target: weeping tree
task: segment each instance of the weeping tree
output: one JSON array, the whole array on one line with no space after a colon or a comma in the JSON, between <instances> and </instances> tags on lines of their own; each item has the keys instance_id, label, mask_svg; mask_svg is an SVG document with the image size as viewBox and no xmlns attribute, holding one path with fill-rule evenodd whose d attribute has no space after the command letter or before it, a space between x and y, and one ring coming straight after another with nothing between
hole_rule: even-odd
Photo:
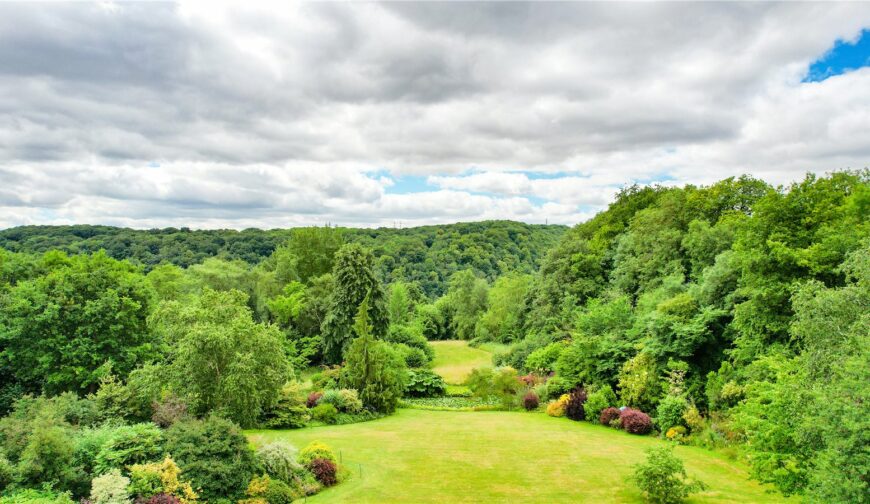
<instances>
[{"instance_id":1,"label":"weeping tree","mask_svg":"<svg viewBox=\"0 0 870 504\"><path fill-rule=\"evenodd\" d=\"M373 257L370 251L357 244L347 244L338 251L333 272L334 287L330 297L329 306L321 327L324 349L324 360L328 363L340 363L346 356L346 349L353 337L354 318L361 303L368 295L367 318L371 326L372 337L381 338L386 335L389 322L384 292L373 271Z\"/></svg>"}]
</instances>

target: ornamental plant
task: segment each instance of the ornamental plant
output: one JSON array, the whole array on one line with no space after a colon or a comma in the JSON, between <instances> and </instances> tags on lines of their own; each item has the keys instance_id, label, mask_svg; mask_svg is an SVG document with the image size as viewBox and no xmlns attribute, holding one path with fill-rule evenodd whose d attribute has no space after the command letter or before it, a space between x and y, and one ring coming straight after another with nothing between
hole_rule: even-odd
<instances>
[{"instance_id":1,"label":"ornamental plant","mask_svg":"<svg viewBox=\"0 0 870 504\"><path fill-rule=\"evenodd\" d=\"M584 420L586 417L584 406L587 400L587 394L585 389L578 387L571 392L568 397L565 408L565 416L576 421Z\"/></svg>"},{"instance_id":2,"label":"ornamental plant","mask_svg":"<svg viewBox=\"0 0 870 504\"><path fill-rule=\"evenodd\" d=\"M627 408L620 413L620 420L621 426L627 433L642 435L649 433L652 429L652 422L649 416L641 411L630 408Z\"/></svg>"},{"instance_id":3,"label":"ornamental plant","mask_svg":"<svg viewBox=\"0 0 870 504\"><path fill-rule=\"evenodd\" d=\"M546 411L549 416L556 417L560 417L565 415L565 407L568 401L569 396L568 394L564 394L556 400L549 403Z\"/></svg>"},{"instance_id":4,"label":"ornamental plant","mask_svg":"<svg viewBox=\"0 0 870 504\"><path fill-rule=\"evenodd\" d=\"M308 464L308 468L319 482L325 486L331 486L337 483L337 468L335 462L331 460L323 458L315 458Z\"/></svg>"},{"instance_id":5,"label":"ornamental plant","mask_svg":"<svg viewBox=\"0 0 870 504\"><path fill-rule=\"evenodd\" d=\"M612 407L608 407L601 411L599 418L599 424L607 426L612 426L614 422L619 420L621 412L618 408Z\"/></svg>"},{"instance_id":6,"label":"ornamental plant","mask_svg":"<svg viewBox=\"0 0 870 504\"><path fill-rule=\"evenodd\" d=\"M311 461L315 459L326 459L336 463L337 460L335 454L329 446L319 441L313 441L301 451L298 459L299 463L307 467Z\"/></svg>"},{"instance_id":7,"label":"ornamental plant","mask_svg":"<svg viewBox=\"0 0 870 504\"><path fill-rule=\"evenodd\" d=\"M537 394L533 391L529 391L524 395L523 400L523 406L527 411L531 411L537 409L539 405L539 398Z\"/></svg>"}]
</instances>

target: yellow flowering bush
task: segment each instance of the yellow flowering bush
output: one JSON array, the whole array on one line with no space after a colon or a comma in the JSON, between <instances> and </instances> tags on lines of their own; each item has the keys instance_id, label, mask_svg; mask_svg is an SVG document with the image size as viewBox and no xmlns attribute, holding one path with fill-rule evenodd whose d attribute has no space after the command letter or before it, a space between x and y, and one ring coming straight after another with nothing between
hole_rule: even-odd
<instances>
[{"instance_id":1,"label":"yellow flowering bush","mask_svg":"<svg viewBox=\"0 0 870 504\"><path fill-rule=\"evenodd\" d=\"M554 417L561 417L565 415L565 409L569 399L569 394L564 394L556 400L549 403L546 410L547 415Z\"/></svg>"},{"instance_id":2,"label":"yellow flowering bush","mask_svg":"<svg viewBox=\"0 0 870 504\"><path fill-rule=\"evenodd\" d=\"M687 431L685 427L681 426L675 426L670 428L666 431L665 436L668 440L675 441L679 441L686 435Z\"/></svg>"},{"instance_id":3,"label":"yellow flowering bush","mask_svg":"<svg viewBox=\"0 0 870 504\"><path fill-rule=\"evenodd\" d=\"M193 504L197 502L198 496L189 482L181 481L181 470L171 457L167 456L163 461L145 464L137 464L130 466L130 490L134 496L147 498L162 493L176 497L183 504Z\"/></svg>"}]
</instances>

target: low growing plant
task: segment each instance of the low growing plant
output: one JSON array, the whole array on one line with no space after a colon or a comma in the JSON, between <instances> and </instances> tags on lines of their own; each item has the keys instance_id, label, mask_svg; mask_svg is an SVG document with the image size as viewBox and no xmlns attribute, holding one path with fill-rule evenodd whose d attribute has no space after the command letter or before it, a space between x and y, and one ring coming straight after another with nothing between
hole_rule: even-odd
<instances>
[{"instance_id":1,"label":"low growing plant","mask_svg":"<svg viewBox=\"0 0 870 504\"><path fill-rule=\"evenodd\" d=\"M93 479L91 484L90 501L94 504L129 504L131 499L127 488L130 482L129 478L122 476L118 469L114 469L106 473Z\"/></svg>"},{"instance_id":2,"label":"low growing plant","mask_svg":"<svg viewBox=\"0 0 870 504\"><path fill-rule=\"evenodd\" d=\"M599 419L602 411L607 408L616 405L617 401L616 395L610 386L601 387L589 394L586 402L584 405L585 415L587 420L594 422Z\"/></svg>"},{"instance_id":3,"label":"low growing plant","mask_svg":"<svg viewBox=\"0 0 870 504\"><path fill-rule=\"evenodd\" d=\"M586 419L586 415L584 406L587 400L587 394L584 388L575 388L569 395L565 407L565 416L572 420L579 421Z\"/></svg>"},{"instance_id":4,"label":"low growing plant","mask_svg":"<svg viewBox=\"0 0 870 504\"><path fill-rule=\"evenodd\" d=\"M338 411L334 405L327 403L321 403L311 409L311 414L313 419L324 423L331 424L335 423L338 415Z\"/></svg>"},{"instance_id":5,"label":"low growing plant","mask_svg":"<svg viewBox=\"0 0 870 504\"><path fill-rule=\"evenodd\" d=\"M329 446L319 441L313 441L300 452L298 462L306 467L313 459L326 459L333 462L337 462L336 456Z\"/></svg>"},{"instance_id":6,"label":"low growing plant","mask_svg":"<svg viewBox=\"0 0 870 504\"><path fill-rule=\"evenodd\" d=\"M442 377L433 371L426 369L410 369L408 372L408 380L405 395L411 397L437 397L442 396L446 393L447 387Z\"/></svg>"},{"instance_id":7,"label":"low growing plant","mask_svg":"<svg viewBox=\"0 0 870 504\"><path fill-rule=\"evenodd\" d=\"M533 391L528 391L523 397L523 407L528 411L536 410L539 406L539 398L537 394Z\"/></svg>"},{"instance_id":8,"label":"low growing plant","mask_svg":"<svg viewBox=\"0 0 870 504\"><path fill-rule=\"evenodd\" d=\"M337 467L334 461L324 458L315 458L308 464L308 468L319 482L325 486L331 486L337 483Z\"/></svg>"},{"instance_id":9,"label":"low growing plant","mask_svg":"<svg viewBox=\"0 0 870 504\"><path fill-rule=\"evenodd\" d=\"M607 426L613 426L614 423L619 421L621 413L619 409L614 407L609 407L602 410L599 416L599 424Z\"/></svg>"}]
</instances>

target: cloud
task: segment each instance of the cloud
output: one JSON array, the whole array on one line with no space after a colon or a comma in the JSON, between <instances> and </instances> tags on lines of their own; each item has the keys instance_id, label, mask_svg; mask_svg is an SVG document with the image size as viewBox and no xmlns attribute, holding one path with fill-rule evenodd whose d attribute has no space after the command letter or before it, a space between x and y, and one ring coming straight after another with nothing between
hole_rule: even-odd
<instances>
[{"instance_id":1,"label":"cloud","mask_svg":"<svg viewBox=\"0 0 870 504\"><path fill-rule=\"evenodd\" d=\"M331 221L350 225L407 224L495 218L572 223L605 206L621 186L634 182L703 183L748 172L777 183L792 181L806 173L867 166L870 153L870 70L864 68L816 82L802 82L811 63L831 49L837 39L853 40L870 22L867 4L748 3L726 4L453 3L321 4L182 2L174 4L130 3L0 4L0 227L31 223L92 222L140 227L174 225L209 227L283 226ZM406 175L426 176L427 187L399 195L393 182Z\"/></svg>"}]
</instances>

